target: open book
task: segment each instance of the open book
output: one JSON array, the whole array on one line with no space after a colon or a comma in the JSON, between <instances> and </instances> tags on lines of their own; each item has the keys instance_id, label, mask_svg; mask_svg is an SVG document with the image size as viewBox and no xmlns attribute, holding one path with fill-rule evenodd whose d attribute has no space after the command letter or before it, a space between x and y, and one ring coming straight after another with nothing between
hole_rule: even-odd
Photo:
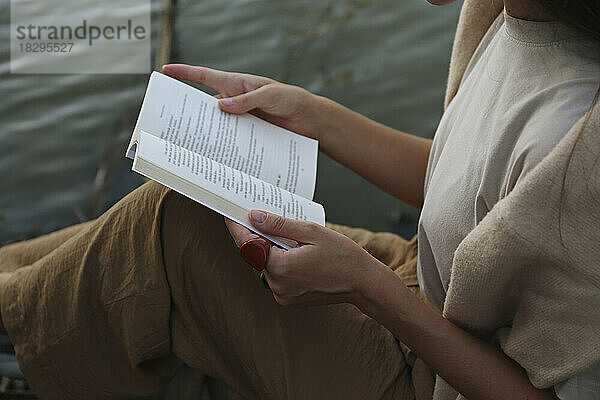
<instances>
[{"instance_id":1,"label":"open book","mask_svg":"<svg viewBox=\"0 0 600 400\"><path fill-rule=\"evenodd\" d=\"M133 170L174 190L241 224L285 249L289 249L292 244L284 239L263 234L252 227L248 219L248 212L252 209L260 209L294 219L311 221L324 226L325 220L324 210L321 205L312 201L316 182L318 142L276 126L249 114L233 115L223 112L218 108L217 99L193 87L157 72L152 72L142 106L126 155L133 160Z\"/></svg>"}]
</instances>

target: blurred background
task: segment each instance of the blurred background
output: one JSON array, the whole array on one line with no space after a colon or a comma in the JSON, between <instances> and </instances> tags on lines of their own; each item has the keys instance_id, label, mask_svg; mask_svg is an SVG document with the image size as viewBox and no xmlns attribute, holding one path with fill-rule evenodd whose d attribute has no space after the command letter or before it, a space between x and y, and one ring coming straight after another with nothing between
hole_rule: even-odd
<instances>
[{"instance_id":1,"label":"blurred background","mask_svg":"<svg viewBox=\"0 0 600 400\"><path fill-rule=\"evenodd\" d=\"M167 39L171 46L169 60L264 75L301 86L331 98L375 120L404 131L425 137L432 137L440 117L452 41L460 4L442 8L430 6L425 0L178 0L173 8L165 9L170 1L152 0L152 48L165 41L161 21L165 11L172 11L172 35ZM29 238L96 217L143 181L139 175L130 171L131 161L124 158L124 152L142 101L148 75L51 74L29 75L9 74L10 0L0 1L0 84L0 245ZM380 231L390 231L409 237L415 233L418 211L382 192L324 155L320 155L315 201L324 204L328 221ZM185 368L164 391L151 399L238 399L226 385Z\"/></svg>"},{"instance_id":2,"label":"blurred background","mask_svg":"<svg viewBox=\"0 0 600 400\"><path fill-rule=\"evenodd\" d=\"M178 0L173 10L172 61L264 75L302 86L312 91L329 97L377 121L420 136L432 137L442 111L442 102L453 34L459 11L459 4L443 8L431 6L423 0ZM9 48L10 0L0 1L0 58L0 245L31 237L98 216L120 198L142 182L140 176L130 171L132 162L123 158L124 150L140 107L148 75L55 74L19 75L9 73ZM320 155L315 201L324 204L328 221L382 231L391 231L410 237L414 232L419 211L387 195L325 156ZM163 1L152 0L153 45L157 43Z\"/></svg>"}]
</instances>

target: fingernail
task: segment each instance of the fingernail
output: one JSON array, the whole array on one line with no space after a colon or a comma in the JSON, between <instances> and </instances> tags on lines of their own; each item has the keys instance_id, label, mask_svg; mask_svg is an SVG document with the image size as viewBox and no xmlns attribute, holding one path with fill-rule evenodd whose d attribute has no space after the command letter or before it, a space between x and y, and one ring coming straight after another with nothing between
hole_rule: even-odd
<instances>
[{"instance_id":1,"label":"fingernail","mask_svg":"<svg viewBox=\"0 0 600 400\"><path fill-rule=\"evenodd\" d=\"M250 218L255 222L261 224L266 221L267 215L265 212L257 210L252 210L250 214Z\"/></svg>"},{"instance_id":2,"label":"fingernail","mask_svg":"<svg viewBox=\"0 0 600 400\"><path fill-rule=\"evenodd\" d=\"M162 71L164 71L164 68L169 64L164 64L166 65L162 65L161 70Z\"/></svg>"},{"instance_id":3,"label":"fingernail","mask_svg":"<svg viewBox=\"0 0 600 400\"><path fill-rule=\"evenodd\" d=\"M222 105L227 106L231 106L235 105L235 102L230 98L226 98L224 99L220 99L219 101Z\"/></svg>"}]
</instances>

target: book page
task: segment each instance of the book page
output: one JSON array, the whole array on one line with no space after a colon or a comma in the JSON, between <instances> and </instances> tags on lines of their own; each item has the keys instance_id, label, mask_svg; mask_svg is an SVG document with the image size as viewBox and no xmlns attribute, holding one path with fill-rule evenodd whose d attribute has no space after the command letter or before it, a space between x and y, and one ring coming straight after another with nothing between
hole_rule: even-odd
<instances>
[{"instance_id":1,"label":"book page","mask_svg":"<svg viewBox=\"0 0 600 400\"><path fill-rule=\"evenodd\" d=\"M244 209L246 215L249 210L258 209L274 213L292 219L315 222L321 225L325 225L325 216L323 207L319 204L258 179L167 141L146 133L142 131L140 137L137 149L136 160L140 158L184 180ZM247 215L230 217L235 220L247 225ZM216 211L225 214L216 204L205 204ZM182 193L190 197L189 193ZM169 182L160 182L167 185Z\"/></svg>"},{"instance_id":2,"label":"book page","mask_svg":"<svg viewBox=\"0 0 600 400\"><path fill-rule=\"evenodd\" d=\"M229 167L306 198L312 199L315 187L318 149L318 141L298 135L248 114L234 115L223 112L218 108L217 99L191 86L154 71L151 76L143 104L134 132L143 131ZM130 150L126 156L132 158L134 154Z\"/></svg>"}]
</instances>

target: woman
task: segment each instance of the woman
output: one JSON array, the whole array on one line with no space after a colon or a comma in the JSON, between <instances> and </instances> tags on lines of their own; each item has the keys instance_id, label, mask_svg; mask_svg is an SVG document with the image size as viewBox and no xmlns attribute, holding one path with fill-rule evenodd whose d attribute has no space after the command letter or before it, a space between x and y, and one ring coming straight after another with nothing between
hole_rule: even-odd
<instances>
[{"instance_id":1,"label":"woman","mask_svg":"<svg viewBox=\"0 0 600 400\"><path fill-rule=\"evenodd\" d=\"M231 114L251 111L272 122L318 140L323 151L398 198L423 208L418 236L409 243L396 236L331 225L325 228L254 210L250 219L260 231L293 239L303 244L287 252L272 247L264 275L273 293L259 286L228 239L219 216L152 182L136 190L96 220L29 241L8 246L0 251L2 316L25 375L42 398L131 398L153 392L166 383L182 363L224 380L248 399L455 399L459 393L470 399L578 399L598 384L600 356L599 319L600 292L598 235L595 223L600 223L598 160L600 152L598 96L600 81L600 5L595 1L543 1L506 0L500 5L487 0L465 1L453 53L446 110L433 142L398 132L352 112L334 102L270 79L182 65L165 66L165 74L210 86L221 93L220 107ZM241 226L225 221L237 246L255 236Z\"/></svg>"}]
</instances>

